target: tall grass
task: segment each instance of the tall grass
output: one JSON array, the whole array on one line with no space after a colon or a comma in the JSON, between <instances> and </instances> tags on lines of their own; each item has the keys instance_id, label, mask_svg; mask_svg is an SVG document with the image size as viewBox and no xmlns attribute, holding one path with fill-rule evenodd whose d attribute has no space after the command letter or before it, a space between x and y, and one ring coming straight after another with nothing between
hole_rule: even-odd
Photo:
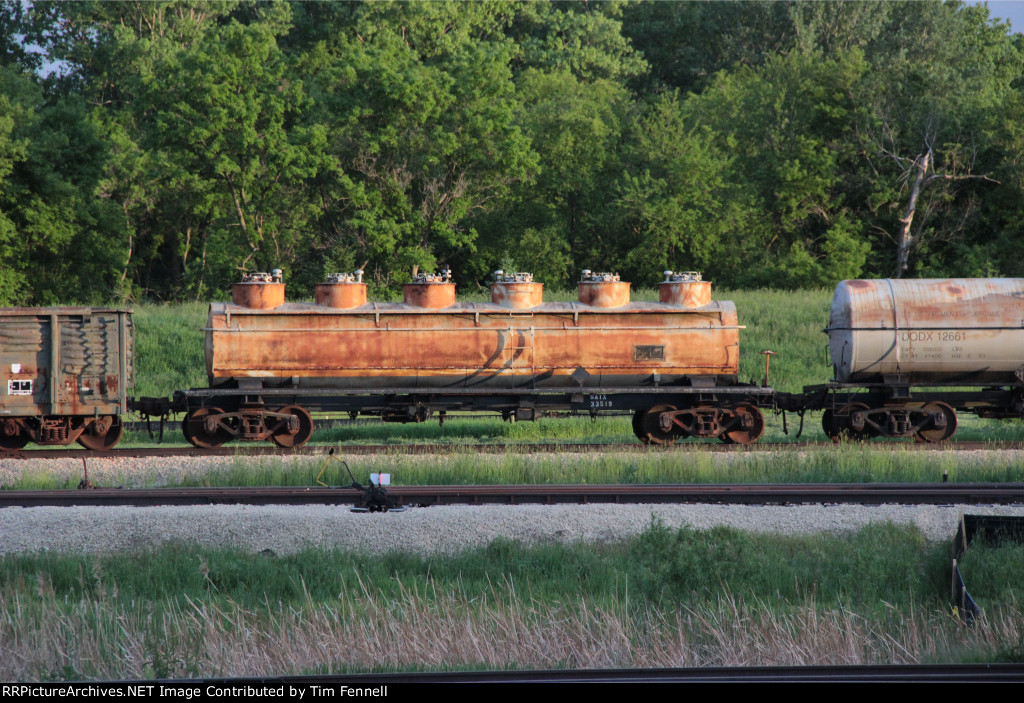
<instances>
[{"instance_id":1,"label":"tall grass","mask_svg":"<svg viewBox=\"0 0 1024 703\"><path fill-rule=\"evenodd\" d=\"M78 603L62 612L54 598L41 604L45 609L33 626L6 618L0 624L6 638L0 642L0 676L7 680L49 680L241 677L431 670L843 665L998 662L1012 660L1013 642L1020 642L1024 610L1012 607L970 629L940 611L865 617L852 608L817 609L806 605L781 614L758 603L746 604L724 595L714 606L685 606L676 611L602 607L582 597L560 605L521 600L508 603L502 594L467 597L464 593L410 592L386 602L369 588L362 597L287 609L273 602L254 610L229 602L185 601L157 616L143 610L112 608L108 603ZM0 594L0 607L7 613L24 605L19 598Z\"/></svg>"},{"instance_id":2,"label":"tall grass","mask_svg":"<svg viewBox=\"0 0 1024 703\"><path fill-rule=\"evenodd\" d=\"M208 304L199 303L179 304L136 306L134 315L136 351L136 380L134 395L138 397L170 397L174 390L207 386L204 351L205 339L203 328L206 324Z\"/></svg>"},{"instance_id":3,"label":"tall grass","mask_svg":"<svg viewBox=\"0 0 1024 703\"><path fill-rule=\"evenodd\" d=\"M924 541L917 529L875 524L850 537L788 537L746 534L732 529L672 531L656 524L634 541L600 547L549 545L527 547L505 540L452 557L313 551L287 556L167 548L153 553L100 557L44 555L0 558L0 678L7 680L197 676L249 676L401 669L516 668L903 663L1009 660L1024 642L1018 580L1012 571L990 579L985 595L986 618L972 629L951 618L948 602L948 547ZM999 554L1019 571L1024 567L1024 548Z\"/></svg>"},{"instance_id":4,"label":"tall grass","mask_svg":"<svg viewBox=\"0 0 1024 703\"><path fill-rule=\"evenodd\" d=\"M390 472L393 485L616 484L849 483L1024 482L1024 468L1018 452L916 452L897 447L826 446L810 451L709 453L650 450L594 454L537 454L508 451L492 455L454 449L445 455L415 456L400 453L371 456L345 456L343 446L338 456L345 459L355 479L366 484L370 473ZM186 461L169 468L165 460L122 462L93 461L89 466L89 476L95 485L137 487L182 486L313 486L323 468L322 483L338 487L353 482L344 464L326 457L241 457L220 461ZM40 490L77 487L82 475L81 464L73 461L40 464L23 462L0 467L0 489Z\"/></svg>"}]
</instances>

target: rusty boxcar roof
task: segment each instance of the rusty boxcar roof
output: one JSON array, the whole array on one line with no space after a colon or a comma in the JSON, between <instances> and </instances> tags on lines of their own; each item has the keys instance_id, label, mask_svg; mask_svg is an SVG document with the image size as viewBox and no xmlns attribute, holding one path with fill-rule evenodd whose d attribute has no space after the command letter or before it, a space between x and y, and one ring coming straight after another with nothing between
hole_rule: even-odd
<instances>
[{"instance_id":1,"label":"rusty boxcar roof","mask_svg":"<svg viewBox=\"0 0 1024 703\"><path fill-rule=\"evenodd\" d=\"M0 308L0 316L13 316L22 315L27 316L50 315L54 314L63 315L75 315L105 313L134 313L133 307L93 307L71 306L57 306L55 307L18 307Z\"/></svg>"}]
</instances>

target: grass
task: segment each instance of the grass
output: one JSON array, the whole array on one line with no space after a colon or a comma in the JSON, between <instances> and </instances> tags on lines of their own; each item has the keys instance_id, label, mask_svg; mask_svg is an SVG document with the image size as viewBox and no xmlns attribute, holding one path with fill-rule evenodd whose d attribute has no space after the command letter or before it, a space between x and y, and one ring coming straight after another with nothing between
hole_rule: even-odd
<instances>
[{"instance_id":1,"label":"grass","mask_svg":"<svg viewBox=\"0 0 1024 703\"><path fill-rule=\"evenodd\" d=\"M369 456L346 456L342 446L337 456L346 460L356 480L366 484L370 472L390 472L393 485L625 484L916 483L1024 482L1024 468L1017 452L919 452L892 445L826 445L809 451L775 452L670 452L640 447L635 451L594 454L540 454L510 450L492 455L456 448L442 455L416 456L400 453ZM129 468L118 462L92 461L89 466L89 476L95 485L141 487L172 486L311 486L327 463L321 480L328 485L349 485L353 480L340 462L320 457L237 457L222 463L186 463L169 469L164 462L133 462ZM0 470L0 489L40 490L76 487L82 476L81 464L73 461L60 464L29 465L17 464Z\"/></svg>"},{"instance_id":2,"label":"grass","mask_svg":"<svg viewBox=\"0 0 1024 703\"><path fill-rule=\"evenodd\" d=\"M1024 550L1018 546L993 557L1012 566L987 576L984 599L987 616L978 627L965 628L949 614L947 545L927 542L915 528L879 524L845 537L752 535L732 529L672 530L654 522L643 535L621 544L527 546L504 540L451 557L311 551L282 556L168 548L149 553L98 557L48 554L0 558L0 679L11 680L193 676L247 676L410 669L612 667L960 662L1009 660L1022 640L1018 576L1024 565Z\"/></svg>"},{"instance_id":3,"label":"grass","mask_svg":"<svg viewBox=\"0 0 1024 703\"><path fill-rule=\"evenodd\" d=\"M1021 575L1024 571L1023 549L1020 543L1007 541L993 546L974 544L965 551L958 563L962 575L972 596L981 602L1011 598L1024 603L1024 585L1021 581Z\"/></svg>"},{"instance_id":4,"label":"grass","mask_svg":"<svg viewBox=\"0 0 1024 703\"><path fill-rule=\"evenodd\" d=\"M159 305L149 304L136 306L133 318L135 329L136 382L133 394L137 397L170 397L174 390L207 386L204 351L205 337L203 330L206 324L208 305L201 303L182 304Z\"/></svg>"}]
</instances>

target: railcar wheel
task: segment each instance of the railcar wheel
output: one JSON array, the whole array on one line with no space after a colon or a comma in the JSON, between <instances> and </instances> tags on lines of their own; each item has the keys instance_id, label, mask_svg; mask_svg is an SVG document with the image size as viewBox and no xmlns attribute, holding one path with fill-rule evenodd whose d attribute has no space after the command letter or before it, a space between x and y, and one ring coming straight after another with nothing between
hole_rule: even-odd
<instances>
[{"instance_id":1,"label":"railcar wheel","mask_svg":"<svg viewBox=\"0 0 1024 703\"><path fill-rule=\"evenodd\" d=\"M845 432L849 438L857 441L869 439L875 434L868 426L864 426L861 430L857 430L852 427L852 415L854 412L865 411L870 409L868 405L864 403L851 403L840 409L840 418L845 424Z\"/></svg>"},{"instance_id":2,"label":"railcar wheel","mask_svg":"<svg viewBox=\"0 0 1024 703\"><path fill-rule=\"evenodd\" d=\"M119 416L107 416L99 418L91 423L76 440L78 444L88 449L99 451L111 449L120 441L124 433L124 426Z\"/></svg>"},{"instance_id":3,"label":"railcar wheel","mask_svg":"<svg viewBox=\"0 0 1024 703\"><path fill-rule=\"evenodd\" d=\"M747 444L755 442L762 436L765 426L763 414L757 407L749 403L738 403L732 411L735 419L740 426L722 433L719 437L725 443Z\"/></svg>"},{"instance_id":4,"label":"railcar wheel","mask_svg":"<svg viewBox=\"0 0 1024 703\"><path fill-rule=\"evenodd\" d=\"M297 416L299 423L299 429L295 434L291 434L287 430L283 430L271 436L271 441L283 448L291 448L304 445L312 437L314 425L310 413L299 405L285 406L275 412L283 414L291 414Z\"/></svg>"},{"instance_id":5,"label":"railcar wheel","mask_svg":"<svg viewBox=\"0 0 1024 703\"><path fill-rule=\"evenodd\" d=\"M646 442L647 438L643 428L643 422L645 414L645 411L639 410L634 412L632 419L632 428L635 436L640 440Z\"/></svg>"},{"instance_id":6,"label":"railcar wheel","mask_svg":"<svg viewBox=\"0 0 1024 703\"><path fill-rule=\"evenodd\" d=\"M660 413L677 410L673 405L655 405L644 413L641 422L642 432L641 441L654 445L665 446L673 444L681 437L683 433L675 429L667 431L662 430L660 426Z\"/></svg>"},{"instance_id":7,"label":"railcar wheel","mask_svg":"<svg viewBox=\"0 0 1024 703\"><path fill-rule=\"evenodd\" d=\"M867 427L861 430L854 430L850 423L852 413L869 409L869 406L863 403L850 403L840 407L835 413L830 408L823 411L822 424L825 434L831 438L833 442L839 442L845 439L850 440L866 440L877 434Z\"/></svg>"},{"instance_id":8,"label":"railcar wheel","mask_svg":"<svg viewBox=\"0 0 1024 703\"><path fill-rule=\"evenodd\" d=\"M923 406L922 410L930 412L941 412L945 420L945 427L941 428L931 428L918 431L916 437L925 442L930 443L936 443L944 441L950 438L956 431L958 424L956 412L952 407L942 402L936 401Z\"/></svg>"},{"instance_id":9,"label":"railcar wheel","mask_svg":"<svg viewBox=\"0 0 1024 703\"><path fill-rule=\"evenodd\" d=\"M834 442L840 442L840 432L836 424L835 418L832 409L829 408L824 410L822 417L822 428L824 433Z\"/></svg>"},{"instance_id":10,"label":"railcar wheel","mask_svg":"<svg viewBox=\"0 0 1024 703\"><path fill-rule=\"evenodd\" d=\"M212 433L207 431L205 425L206 416L223 414L224 410L214 407L204 407L187 414L182 423L182 430L187 442L199 448L215 448L232 439L232 434L223 428L219 427Z\"/></svg>"},{"instance_id":11,"label":"railcar wheel","mask_svg":"<svg viewBox=\"0 0 1024 703\"><path fill-rule=\"evenodd\" d=\"M9 419L0 425L0 451L14 452L19 450L26 446L30 440L29 435L24 431L19 423L13 419Z\"/></svg>"}]
</instances>

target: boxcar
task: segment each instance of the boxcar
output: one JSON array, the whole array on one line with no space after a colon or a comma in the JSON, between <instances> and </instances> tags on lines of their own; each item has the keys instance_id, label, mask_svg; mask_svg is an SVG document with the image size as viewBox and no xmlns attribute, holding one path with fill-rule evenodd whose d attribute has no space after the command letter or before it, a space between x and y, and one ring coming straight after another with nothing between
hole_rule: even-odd
<instances>
[{"instance_id":1,"label":"boxcar","mask_svg":"<svg viewBox=\"0 0 1024 703\"><path fill-rule=\"evenodd\" d=\"M131 310L122 308L55 307L51 308L0 308L0 450L17 450L32 442L44 445L66 445L76 441L89 449L107 449L113 447L123 435L122 416L127 412L128 392L134 385L134 352Z\"/></svg>"}]
</instances>

